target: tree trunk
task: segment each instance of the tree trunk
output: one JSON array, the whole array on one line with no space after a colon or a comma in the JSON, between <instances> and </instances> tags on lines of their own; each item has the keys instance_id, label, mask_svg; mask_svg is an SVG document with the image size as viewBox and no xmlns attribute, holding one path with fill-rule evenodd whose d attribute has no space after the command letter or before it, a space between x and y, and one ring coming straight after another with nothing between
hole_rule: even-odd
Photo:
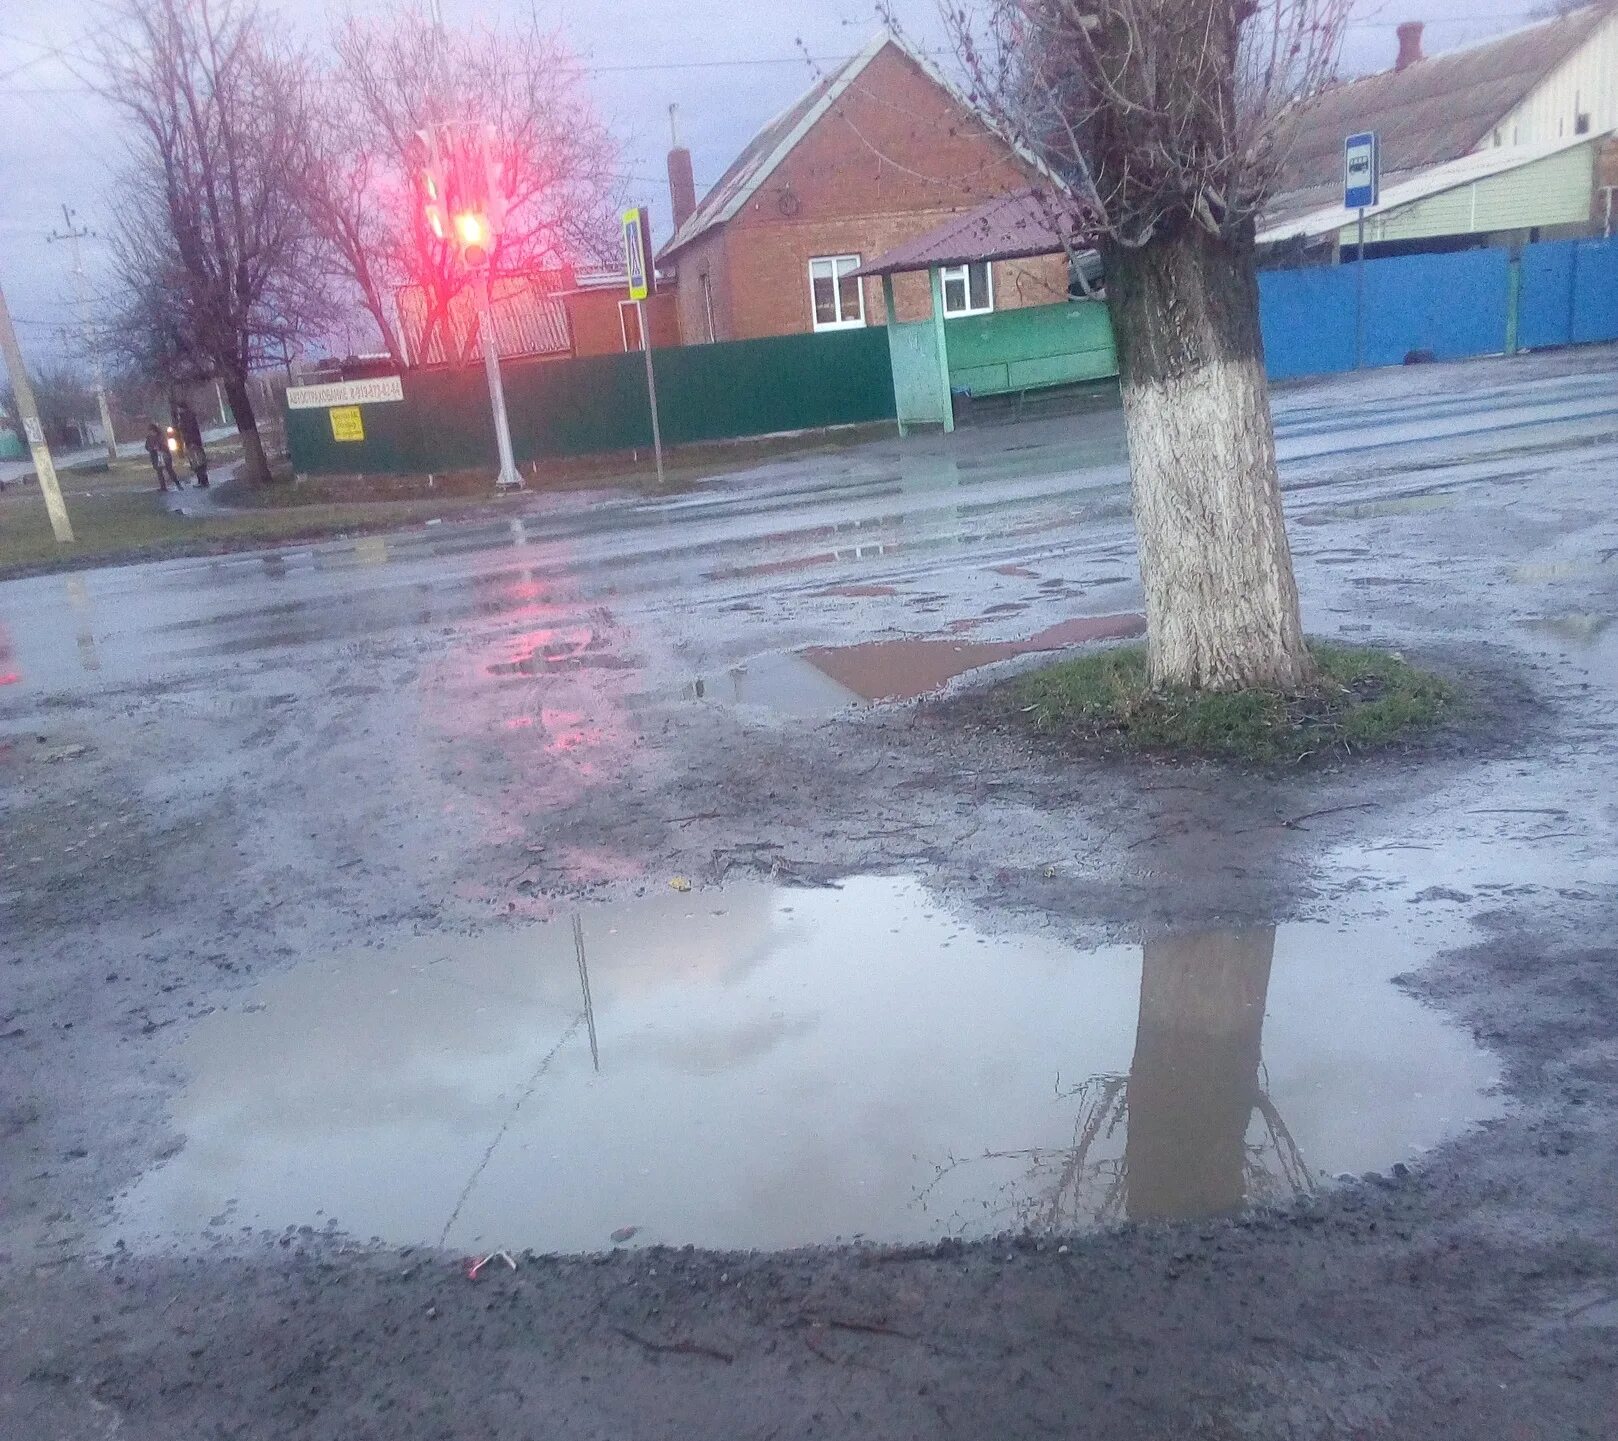
<instances>
[{"instance_id":1,"label":"tree trunk","mask_svg":"<svg viewBox=\"0 0 1618 1441\"><path fill-rule=\"evenodd\" d=\"M1224 691L1255 686L1296 690L1311 674L1281 504L1261 340L1251 240L1224 241L1190 223L1137 249L1111 245L1105 252L1107 292L1117 345L1148 632L1149 675L1153 685Z\"/></svg>"},{"instance_id":2,"label":"tree trunk","mask_svg":"<svg viewBox=\"0 0 1618 1441\"><path fill-rule=\"evenodd\" d=\"M237 429L243 443L245 476L252 485L268 484L270 472L246 382L242 379L231 378L224 381L224 391Z\"/></svg>"}]
</instances>

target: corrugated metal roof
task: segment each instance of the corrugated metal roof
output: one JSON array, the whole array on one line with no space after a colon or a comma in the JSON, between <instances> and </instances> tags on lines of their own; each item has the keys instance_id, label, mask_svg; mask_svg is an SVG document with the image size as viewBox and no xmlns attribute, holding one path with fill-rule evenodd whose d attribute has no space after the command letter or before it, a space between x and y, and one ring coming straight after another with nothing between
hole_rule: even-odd
<instances>
[{"instance_id":1,"label":"corrugated metal roof","mask_svg":"<svg viewBox=\"0 0 1618 1441\"><path fill-rule=\"evenodd\" d=\"M1483 143L1494 126L1521 102L1539 82L1613 14L1613 0L1601 0L1582 9L1479 44L1417 61L1402 70L1389 70L1343 83L1328 90L1301 115L1284 144L1286 156L1276 187L1277 195L1340 183L1344 137L1371 129L1378 133L1384 176L1452 161Z\"/></svg>"},{"instance_id":2,"label":"corrugated metal roof","mask_svg":"<svg viewBox=\"0 0 1618 1441\"><path fill-rule=\"evenodd\" d=\"M1072 198L1038 186L1006 194L954 217L926 234L900 245L862 266L857 273L862 276L884 275L947 266L1057 254L1064 250L1063 235L1072 243L1087 243L1081 207Z\"/></svg>"},{"instance_id":3,"label":"corrugated metal roof","mask_svg":"<svg viewBox=\"0 0 1618 1441\"><path fill-rule=\"evenodd\" d=\"M1383 185L1380 203L1366 210L1368 220L1452 189L1532 164L1576 146L1593 144L1604 138L1600 135L1585 134L1534 146L1490 148L1409 174L1395 183ZM1356 222L1358 213L1340 205L1340 187L1319 187L1305 194L1320 197L1322 192L1338 194L1339 200L1305 210L1268 218L1257 236L1257 244L1268 244L1293 239L1328 235Z\"/></svg>"},{"instance_id":4,"label":"corrugated metal roof","mask_svg":"<svg viewBox=\"0 0 1618 1441\"><path fill-rule=\"evenodd\" d=\"M551 272L497 278L491 285L491 311L498 354L503 358L563 355L572 353L572 338L566 308L558 292L563 278ZM477 341L477 306L474 294L464 290L453 299L449 308L448 337L442 327L435 332L431 346L421 353L426 317L425 292L418 286L401 287L397 296L401 334L408 362L414 365L457 363L471 354Z\"/></svg>"}]
</instances>

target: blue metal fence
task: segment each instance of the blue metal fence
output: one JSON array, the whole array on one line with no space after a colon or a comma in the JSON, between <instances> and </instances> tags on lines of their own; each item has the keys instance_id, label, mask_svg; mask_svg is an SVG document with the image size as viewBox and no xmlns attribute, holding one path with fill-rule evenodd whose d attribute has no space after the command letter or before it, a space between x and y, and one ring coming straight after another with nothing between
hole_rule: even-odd
<instances>
[{"instance_id":1,"label":"blue metal fence","mask_svg":"<svg viewBox=\"0 0 1618 1441\"><path fill-rule=\"evenodd\" d=\"M1524 247L1519 260L1503 247L1371 260L1364 267L1363 364L1368 367L1395 365L1418 353L1438 359L1455 359L1524 349L1618 339L1618 239L1535 243ZM1260 272L1261 326L1272 379L1351 370L1356 365L1357 266L1350 265Z\"/></svg>"},{"instance_id":2,"label":"blue metal fence","mask_svg":"<svg viewBox=\"0 0 1618 1441\"><path fill-rule=\"evenodd\" d=\"M1542 243L1527 247L1523 253L1518 344L1529 348L1593 342L1618 338L1618 239Z\"/></svg>"}]
</instances>

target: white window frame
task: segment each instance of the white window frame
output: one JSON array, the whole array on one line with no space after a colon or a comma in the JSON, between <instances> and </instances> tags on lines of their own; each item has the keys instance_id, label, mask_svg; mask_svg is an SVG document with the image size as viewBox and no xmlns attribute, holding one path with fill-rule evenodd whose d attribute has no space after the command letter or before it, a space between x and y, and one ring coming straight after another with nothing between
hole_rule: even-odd
<instances>
[{"instance_id":1,"label":"white window frame","mask_svg":"<svg viewBox=\"0 0 1618 1441\"><path fill-rule=\"evenodd\" d=\"M994 309L994 284L992 263L982 262L986 276L987 304L975 308L971 303L970 264L942 267L940 273L940 293L946 297L944 310L946 318L958 318L992 313ZM967 304L964 308L952 309L947 300L948 286L952 278L961 280Z\"/></svg>"},{"instance_id":2,"label":"white window frame","mask_svg":"<svg viewBox=\"0 0 1618 1441\"><path fill-rule=\"evenodd\" d=\"M842 314L842 288L840 283L846 270L858 269L862 258L857 254L811 257L808 263L808 275L810 314L815 332L859 328L866 326L864 280L856 281L859 304L858 316L848 318ZM835 321L821 322L815 296L816 265L830 265L832 269L833 294L838 317Z\"/></svg>"}]
</instances>

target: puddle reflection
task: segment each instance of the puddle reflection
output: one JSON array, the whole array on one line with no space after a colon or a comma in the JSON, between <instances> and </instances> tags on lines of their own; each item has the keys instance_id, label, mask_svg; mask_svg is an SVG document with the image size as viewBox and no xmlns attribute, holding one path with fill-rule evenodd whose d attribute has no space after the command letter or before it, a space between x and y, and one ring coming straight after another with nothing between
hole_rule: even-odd
<instances>
[{"instance_id":1,"label":"puddle reflection","mask_svg":"<svg viewBox=\"0 0 1618 1441\"><path fill-rule=\"evenodd\" d=\"M581 917L458 941L424 940L302 967L263 985L245 1009L200 1021L181 1058L193 1076L173 1116L186 1145L121 1198L114 1236L145 1244L194 1244L223 1231L333 1222L348 1234L397 1242L589 1251L629 1224L643 1242L770 1248L860 1236L888 1243L1024 1227L1066 1230L1127 1218L1202 1216L1309 1190L1323 1174L1386 1168L1493 1112L1493 1062L1463 1034L1389 982L1422 958L1396 933L1300 925L1077 951L1053 936L983 934L937 905L914 880L863 877L835 890L795 891L754 883L583 910Z\"/></svg>"}]
</instances>

